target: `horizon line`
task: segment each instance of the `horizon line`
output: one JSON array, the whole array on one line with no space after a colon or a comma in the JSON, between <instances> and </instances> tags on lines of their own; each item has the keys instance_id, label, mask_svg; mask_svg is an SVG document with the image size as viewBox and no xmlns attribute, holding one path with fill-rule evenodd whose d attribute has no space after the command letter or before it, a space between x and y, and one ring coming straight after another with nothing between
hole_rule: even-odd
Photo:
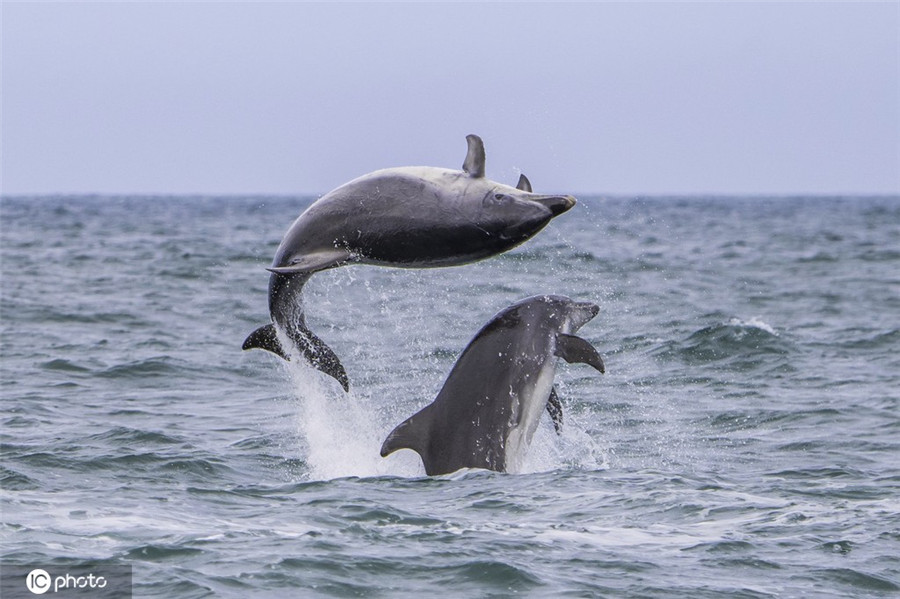
<instances>
[{"instance_id":1,"label":"horizon line","mask_svg":"<svg viewBox=\"0 0 900 599\"><path fill-rule=\"evenodd\" d=\"M865 191L839 192L716 192L712 191L702 192L619 192L609 191L571 192L567 195L588 198L681 198L713 199L718 198L841 198L889 198L900 199L900 190L892 192L875 192ZM218 198L233 199L263 197L272 198L320 198L330 192L319 193L315 192L22 192L8 193L0 191L0 199L47 198L167 198Z\"/></svg>"}]
</instances>

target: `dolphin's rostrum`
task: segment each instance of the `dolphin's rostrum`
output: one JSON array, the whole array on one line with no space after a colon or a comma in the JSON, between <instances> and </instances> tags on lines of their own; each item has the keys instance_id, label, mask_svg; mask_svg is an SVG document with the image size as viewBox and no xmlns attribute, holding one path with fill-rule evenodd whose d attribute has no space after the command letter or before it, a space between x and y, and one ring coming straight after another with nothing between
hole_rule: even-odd
<instances>
[{"instance_id":1,"label":"dolphin's rostrum","mask_svg":"<svg viewBox=\"0 0 900 599\"><path fill-rule=\"evenodd\" d=\"M550 412L558 431L561 424L561 407L553 385L558 356L571 363L587 363L602 373L606 370L601 358L591 343L573 334L598 313L598 306L587 302L575 302L565 296L536 296L521 301L503 310L487 323L462 352L435 400L395 428L384 442L380 453L384 457L401 448L412 449L420 455L428 475L446 474L464 468L481 468L504 472L519 467L545 408Z\"/></svg>"},{"instance_id":2,"label":"dolphin's rostrum","mask_svg":"<svg viewBox=\"0 0 900 599\"><path fill-rule=\"evenodd\" d=\"M242 349L262 348L288 359L292 352L279 341L278 328L314 367L337 379L346 390L349 384L345 369L334 352L306 326L302 302L302 287L313 273L351 263L410 268L425 268L462 265L502 253L522 243L537 233L554 217L570 209L576 203L572 196L533 194L527 177L522 175L516 188L485 179L485 155L482 141L477 135L468 135L468 151L461 171L432 167L403 167L380 170L360 177L330 192L315 202L295 220L276 251L269 284L269 308L273 323L259 328L247 337Z\"/></svg>"}]
</instances>

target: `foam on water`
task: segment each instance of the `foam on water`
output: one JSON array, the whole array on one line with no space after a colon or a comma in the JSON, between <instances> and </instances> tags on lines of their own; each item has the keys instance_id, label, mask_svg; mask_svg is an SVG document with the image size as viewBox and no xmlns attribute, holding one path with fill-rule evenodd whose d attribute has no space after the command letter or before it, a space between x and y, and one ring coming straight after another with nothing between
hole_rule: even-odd
<instances>
[{"instance_id":1,"label":"foam on water","mask_svg":"<svg viewBox=\"0 0 900 599\"><path fill-rule=\"evenodd\" d=\"M297 426L305 444L305 460L308 467L308 477L312 480L324 480L352 476L362 477L394 474L398 475L415 476L417 472L408 470L396 472L397 464L387 462L380 457L380 447L389 432L372 403L364 396L353 390L347 394L330 378L305 365L297 359L287 364L291 387L299 402Z\"/></svg>"},{"instance_id":2,"label":"foam on water","mask_svg":"<svg viewBox=\"0 0 900 599\"><path fill-rule=\"evenodd\" d=\"M396 411L379 404L362 389L345 393L331 378L304 364L302 359L284 363L291 390L298 402L297 429L305 445L300 450L309 469L305 476L310 480L327 480L351 476L360 477L385 476L420 477L426 475L420 457L411 450L401 450L385 458L380 457L380 448L390 431L411 413L397 421ZM579 418L566 414L567 419L559 436L553 429L548 416L542 414L542 420L515 474L525 474L557 470L562 468L601 469L607 467L607 455L601 443L587 432Z\"/></svg>"}]
</instances>

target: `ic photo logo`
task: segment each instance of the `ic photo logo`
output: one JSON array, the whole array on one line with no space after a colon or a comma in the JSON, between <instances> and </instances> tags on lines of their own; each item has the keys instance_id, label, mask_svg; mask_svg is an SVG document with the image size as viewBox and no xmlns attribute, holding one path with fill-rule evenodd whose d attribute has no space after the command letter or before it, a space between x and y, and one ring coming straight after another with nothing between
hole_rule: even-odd
<instances>
[{"instance_id":1,"label":"ic photo logo","mask_svg":"<svg viewBox=\"0 0 900 599\"><path fill-rule=\"evenodd\" d=\"M35 564L17 565L0 562L0 599L29 599L41 594L56 599L128 599L133 598L133 567L129 564L78 563L60 564Z\"/></svg>"},{"instance_id":2,"label":"ic photo logo","mask_svg":"<svg viewBox=\"0 0 900 599\"><path fill-rule=\"evenodd\" d=\"M86 576L75 576L69 573L54 578L45 570L37 568L30 571L26 577L25 586L32 594L41 595L49 591L52 587L54 593L69 589L104 589L107 585L107 580L102 576L97 576L91 573Z\"/></svg>"},{"instance_id":3,"label":"ic photo logo","mask_svg":"<svg viewBox=\"0 0 900 599\"><path fill-rule=\"evenodd\" d=\"M48 572L42 569L34 569L26 576L26 587L31 593L40 595L45 593L51 588L51 578Z\"/></svg>"}]
</instances>

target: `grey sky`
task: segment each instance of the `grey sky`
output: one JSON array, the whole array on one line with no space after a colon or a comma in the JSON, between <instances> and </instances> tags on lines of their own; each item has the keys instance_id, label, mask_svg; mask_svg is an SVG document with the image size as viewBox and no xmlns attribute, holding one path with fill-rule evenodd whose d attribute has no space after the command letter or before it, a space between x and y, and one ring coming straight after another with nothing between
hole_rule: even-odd
<instances>
[{"instance_id":1,"label":"grey sky","mask_svg":"<svg viewBox=\"0 0 900 599\"><path fill-rule=\"evenodd\" d=\"M16 3L2 3L2 193L322 193L362 173L389 166L426 165L460 168L465 152L465 134L478 132L486 142L488 177L510 183L524 170L538 191L621 193L900 193L900 4L895 2L478 4Z\"/></svg>"}]
</instances>

